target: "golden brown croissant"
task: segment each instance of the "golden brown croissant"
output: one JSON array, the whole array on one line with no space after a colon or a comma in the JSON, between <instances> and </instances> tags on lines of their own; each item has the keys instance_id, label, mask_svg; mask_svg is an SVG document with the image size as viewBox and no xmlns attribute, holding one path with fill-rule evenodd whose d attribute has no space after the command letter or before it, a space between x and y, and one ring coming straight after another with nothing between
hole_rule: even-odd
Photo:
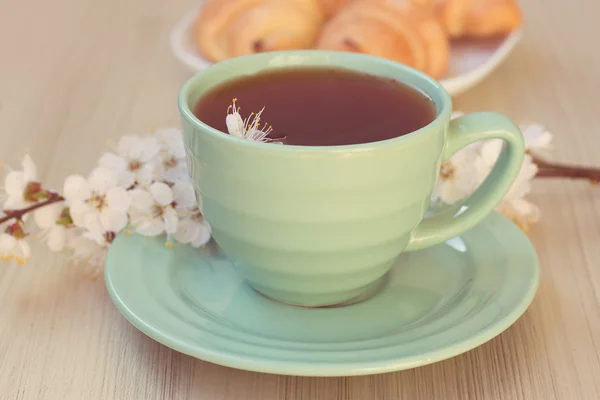
<instances>
[{"instance_id":1,"label":"golden brown croissant","mask_svg":"<svg viewBox=\"0 0 600 400\"><path fill-rule=\"evenodd\" d=\"M353 0L320 0L320 3L325 13L326 17L330 17L334 15L348 3Z\"/></svg>"},{"instance_id":2,"label":"golden brown croissant","mask_svg":"<svg viewBox=\"0 0 600 400\"><path fill-rule=\"evenodd\" d=\"M465 37L481 38L508 34L522 24L522 14L516 0L435 0L436 13L440 21L448 33L452 38Z\"/></svg>"},{"instance_id":3,"label":"golden brown croissant","mask_svg":"<svg viewBox=\"0 0 600 400\"><path fill-rule=\"evenodd\" d=\"M443 76L446 71L449 59L449 40L442 26L436 19L431 7L423 7L415 5L415 0L355 0L340 10L331 20L326 23L317 42L317 48L324 49L357 52L378 56L399 62L420 70L436 78Z\"/></svg>"},{"instance_id":4,"label":"golden brown croissant","mask_svg":"<svg viewBox=\"0 0 600 400\"><path fill-rule=\"evenodd\" d=\"M195 41L198 49L204 57L214 62L230 58L259 52L310 48L327 16L337 5L341 0L210 0L203 9L196 23Z\"/></svg>"}]
</instances>

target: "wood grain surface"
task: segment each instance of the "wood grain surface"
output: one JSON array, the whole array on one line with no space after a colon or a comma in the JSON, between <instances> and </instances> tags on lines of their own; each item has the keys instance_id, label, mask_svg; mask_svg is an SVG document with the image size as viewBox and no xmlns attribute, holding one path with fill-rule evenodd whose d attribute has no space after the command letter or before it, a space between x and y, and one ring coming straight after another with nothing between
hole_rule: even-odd
<instances>
[{"instance_id":1,"label":"wood grain surface","mask_svg":"<svg viewBox=\"0 0 600 400\"><path fill-rule=\"evenodd\" d=\"M217 366L174 352L139 333L118 312L108 297L102 280L94 281L81 277L85 268L69 265L64 255L53 254L34 244L34 260L22 268L11 264L0 264L0 399L143 399L356 400L379 399L537 399L600 400L600 187L565 181L535 182L532 198L543 210L543 219L530 233L543 265L540 289L531 307L515 325L489 343L454 359L409 371L359 378L296 378L245 372ZM191 74L171 56L168 46L168 33L181 14L195 6L194 0L52 0L0 0L0 162L15 165L26 151L37 161L43 181L59 186L67 174L89 172L109 138L177 124L176 92ZM519 121L533 120L545 123L555 135L555 158L560 161L600 165L600 101L600 54L598 50L600 3L595 0L523 0L527 21L524 39L506 63L478 87L456 99L456 108L463 111L490 110L502 112Z\"/></svg>"}]
</instances>

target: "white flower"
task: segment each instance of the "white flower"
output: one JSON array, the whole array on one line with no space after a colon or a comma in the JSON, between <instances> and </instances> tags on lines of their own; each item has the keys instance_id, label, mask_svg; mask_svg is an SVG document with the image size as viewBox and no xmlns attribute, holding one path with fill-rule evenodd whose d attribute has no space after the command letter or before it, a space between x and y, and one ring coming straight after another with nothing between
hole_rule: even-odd
<instances>
[{"instance_id":1,"label":"white flower","mask_svg":"<svg viewBox=\"0 0 600 400\"><path fill-rule=\"evenodd\" d=\"M524 125L520 126L525 139L526 147L529 150L537 151L538 150L548 150L552 148L552 135L543 125L537 124L531 124L529 125Z\"/></svg>"},{"instance_id":2,"label":"white flower","mask_svg":"<svg viewBox=\"0 0 600 400\"><path fill-rule=\"evenodd\" d=\"M262 142L268 142L273 141L266 136L273 132L273 128L269 125L265 123L261 129L261 116L265 108L259 111L257 114L253 113L244 121L239 112L241 108L237 107L236 103L237 99L233 99L233 104L229 107L227 116L226 117L226 125L231 136Z\"/></svg>"},{"instance_id":3,"label":"white flower","mask_svg":"<svg viewBox=\"0 0 600 400\"><path fill-rule=\"evenodd\" d=\"M530 155L526 155L520 171L515 181L502 201L498 206L497 210L512 220L525 231L528 229L529 225L538 221L541 214L538 208L533 204L526 200L526 196L530 193L532 180L534 179L538 171L538 167L534 164Z\"/></svg>"},{"instance_id":4,"label":"white flower","mask_svg":"<svg viewBox=\"0 0 600 400\"><path fill-rule=\"evenodd\" d=\"M155 180L159 180L163 179L169 182L173 182L187 178L186 154L181 131L176 128L165 128L157 131L154 135L158 142L160 147L159 156L159 161L155 173Z\"/></svg>"},{"instance_id":5,"label":"white flower","mask_svg":"<svg viewBox=\"0 0 600 400\"><path fill-rule=\"evenodd\" d=\"M531 182L537 173L538 169L535 163L533 163L531 156L526 154L523 161L521 168L518 175L513 184L505 196L505 200L516 199L520 199L530 192L531 188ZM485 168L480 169L480 181L483 181L495 164L502 149L503 143L500 139L493 139L495 140L490 140L483 144L480 149L481 158L484 162Z\"/></svg>"},{"instance_id":6,"label":"white flower","mask_svg":"<svg viewBox=\"0 0 600 400\"><path fill-rule=\"evenodd\" d=\"M431 198L433 202L440 202L444 204L453 204L465 198L473 192L479 183L480 170L484 167L482 161L477 151L477 146L468 146L457 153L449 160L442 163L439 176Z\"/></svg>"},{"instance_id":7,"label":"white flower","mask_svg":"<svg viewBox=\"0 0 600 400\"><path fill-rule=\"evenodd\" d=\"M520 125L525 140L527 152L535 156L538 155L548 157L550 152L553 148L552 143L552 134L543 126L539 124Z\"/></svg>"},{"instance_id":8,"label":"white flower","mask_svg":"<svg viewBox=\"0 0 600 400\"><path fill-rule=\"evenodd\" d=\"M469 195L483 182L493 168L502 149L503 143L500 139L495 139L477 143L460 152L451 159L449 163L443 163L441 170L439 180L432 198L446 204L452 204ZM540 218L540 211L536 206L525 199L531 188L531 183L538 171L538 167L533 161L531 156L527 154L525 157L517 178L503 199L497 207L497 210L518 224L521 228L526 230L529 225ZM527 149L531 151L546 150L551 147L552 135L542 126L538 124L521 126ZM462 116L464 113L456 112L452 114L452 119Z\"/></svg>"},{"instance_id":9,"label":"white flower","mask_svg":"<svg viewBox=\"0 0 600 400\"><path fill-rule=\"evenodd\" d=\"M131 223L135 227L137 232L145 236L157 236L165 232L169 235L176 233L178 222L178 216L173 206L174 199L172 190L167 184L160 182L154 182L148 189L140 188L134 189L130 194L132 201L130 213L131 217Z\"/></svg>"},{"instance_id":10,"label":"white flower","mask_svg":"<svg viewBox=\"0 0 600 400\"><path fill-rule=\"evenodd\" d=\"M86 229L95 235L103 235L108 232L119 233L127 224L128 220L127 213L131 200L124 188L117 186L117 178L114 172L106 168L99 167L94 169L87 180L82 176L74 175L67 178L64 185L64 197L70 205L70 214L75 225Z\"/></svg>"},{"instance_id":11,"label":"white flower","mask_svg":"<svg viewBox=\"0 0 600 400\"><path fill-rule=\"evenodd\" d=\"M68 228L71 222L68 210L63 204L55 203L38 209L34 214L34 219L39 228L42 229L41 236L51 251L56 252L62 251L65 247L69 238L71 229Z\"/></svg>"},{"instance_id":12,"label":"white flower","mask_svg":"<svg viewBox=\"0 0 600 400\"><path fill-rule=\"evenodd\" d=\"M190 245L197 248L202 246L210 240L211 236L211 229L209 225L203 217L198 204L193 186L189 181L179 181L174 184L173 191L176 205L176 209L180 217L177 229L174 236L177 241L181 243Z\"/></svg>"},{"instance_id":13,"label":"white flower","mask_svg":"<svg viewBox=\"0 0 600 400\"><path fill-rule=\"evenodd\" d=\"M117 154L111 153L105 153L98 162L98 166L108 168L118 175L118 184L124 188L128 188L137 183L141 185L148 185L152 180L155 168L156 158L159 152L160 148L157 138L152 137L124 136L119 141L117 148Z\"/></svg>"},{"instance_id":14,"label":"white flower","mask_svg":"<svg viewBox=\"0 0 600 400\"><path fill-rule=\"evenodd\" d=\"M160 147L160 151L164 151L169 154L176 158L180 159L185 158L186 154L182 135L181 130L177 128L165 128L156 131L154 135L156 138Z\"/></svg>"},{"instance_id":15,"label":"white flower","mask_svg":"<svg viewBox=\"0 0 600 400\"><path fill-rule=\"evenodd\" d=\"M3 206L4 210L16 210L25 208L37 202L34 194L41 193L41 186L37 181L37 169L33 161L29 155L25 155L22 161L22 170L17 170L9 172L5 179L4 189L6 192L5 200Z\"/></svg>"},{"instance_id":16,"label":"white flower","mask_svg":"<svg viewBox=\"0 0 600 400\"><path fill-rule=\"evenodd\" d=\"M7 228L5 232L0 234L0 260L5 261L16 260L21 265L28 261L31 253L29 244L26 241L26 235L24 232L20 223L14 223Z\"/></svg>"},{"instance_id":17,"label":"white flower","mask_svg":"<svg viewBox=\"0 0 600 400\"><path fill-rule=\"evenodd\" d=\"M28 244L25 239L18 239L13 236L3 232L0 236L0 259L4 261L9 261L15 259L20 265L24 264L30 257L30 248Z\"/></svg>"},{"instance_id":18,"label":"white flower","mask_svg":"<svg viewBox=\"0 0 600 400\"><path fill-rule=\"evenodd\" d=\"M178 228L174 236L177 241L184 244L189 244L193 247L198 248L207 243L211 237L211 229L209 225L198 210L195 214L183 219L179 223Z\"/></svg>"},{"instance_id":19,"label":"white flower","mask_svg":"<svg viewBox=\"0 0 600 400\"><path fill-rule=\"evenodd\" d=\"M175 182L172 188L174 200L176 204L179 209L183 208L186 209L197 207L197 203L194 188L191 182L187 180L180 180Z\"/></svg>"},{"instance_id":20,"label":"white flower","mask_svg":"<svg viewBox=\"0 0 600 400\"><path fill-rule=\"evenodd\" d=\"M104 236L94 236L89 232L87 232L82 235L71 237L67 245L67 247L73 252L69 258L71 262L76 263L86 262L93 270L98 271L103 267L109 243Z\"/></svg>"},{"instance_id":21,"label":"white flower","mask_svg":"<svg viewBox=\"0 0 600 400\"><path fill-rule=\"evenodd\" d=\"M522 229L526 230L529 225L539 219L540 215L539 209L534 205L525 199L531 190L531 183L538 171L538 167L533 161L530 155L526 153L520 171L508 192L497 207L498 211L518 224ZM483 181L495 164L500 153L503 145L501 140L496 139L488 141L481 146L480 153L486 167L481 170L480 180Z\"/></svg>"}]
</instances>

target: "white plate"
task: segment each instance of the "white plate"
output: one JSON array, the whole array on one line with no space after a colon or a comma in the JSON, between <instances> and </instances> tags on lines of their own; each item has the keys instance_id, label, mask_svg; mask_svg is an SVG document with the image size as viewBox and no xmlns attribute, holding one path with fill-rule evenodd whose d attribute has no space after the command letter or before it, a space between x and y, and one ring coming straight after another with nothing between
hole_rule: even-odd
<instances>
[{"instance_id":1,"label":"white plate","mask_svg":"<svg viewBox=\"0 0 600 400\"><path fill-rule=\"evenodd\" d=\"M452 44L450 63L447 75L441 82L451 95L458 95L468 90L476 85L489 75L511 52L522 36L522 30L518 30L504 38L488 40L474 40L457 42ZM179 21L172 31L170 39L170 46L177 59L195 71L199 71L206 68L213 63L204 59L196 50L193 38L193 28L198 12L194 11L187 15Z\"/></svg>"}]
</instances>

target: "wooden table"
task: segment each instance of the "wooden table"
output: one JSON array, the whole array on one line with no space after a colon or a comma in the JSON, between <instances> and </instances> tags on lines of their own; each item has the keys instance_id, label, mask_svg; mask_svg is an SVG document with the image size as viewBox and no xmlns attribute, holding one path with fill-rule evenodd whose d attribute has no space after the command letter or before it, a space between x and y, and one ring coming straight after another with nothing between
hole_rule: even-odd
<instances>
[{"instance_id":1,"label":"wooden table","mask_svg":"<svg viewBox=\"0 0 600 400\"><path fill-rule=\"evenodd\" d=\"M541 258L542 274L539 292L528 312L506 332L481 347L456 358L413 370L370 377L317 379L276 376L234 370L203 362L170 350L141 334L119 314L107 295L102 279L95 281L83 278L84 266L69 265L64 255L55 255L34 244L34 260L22 268L11 264L0 264L0 399L145 399L250 399L254 400L419 399L600 399L600 188L577 182L549 181L535 183L532 199L543 209L543 219L530 234ZM109 138L177 124L176 92L191 74L171 56L168 46L168 32L183 12L195 6L193 0L168 1L150 0L86 0L20 1L0 0L0 162L17 166L20 156L28 151L37 162L43 182L59 186L67 174L89 172ZM529 0L523 2L527 18L526 36L514 54L490 79L456 100L456 109L467 111L486 109L503 112L519 121L532 120L543 122L555 133L556 160L600 165L599 101L600 59L597 49L600 5L597 1Z\"/></svg>"}]
</instances>

